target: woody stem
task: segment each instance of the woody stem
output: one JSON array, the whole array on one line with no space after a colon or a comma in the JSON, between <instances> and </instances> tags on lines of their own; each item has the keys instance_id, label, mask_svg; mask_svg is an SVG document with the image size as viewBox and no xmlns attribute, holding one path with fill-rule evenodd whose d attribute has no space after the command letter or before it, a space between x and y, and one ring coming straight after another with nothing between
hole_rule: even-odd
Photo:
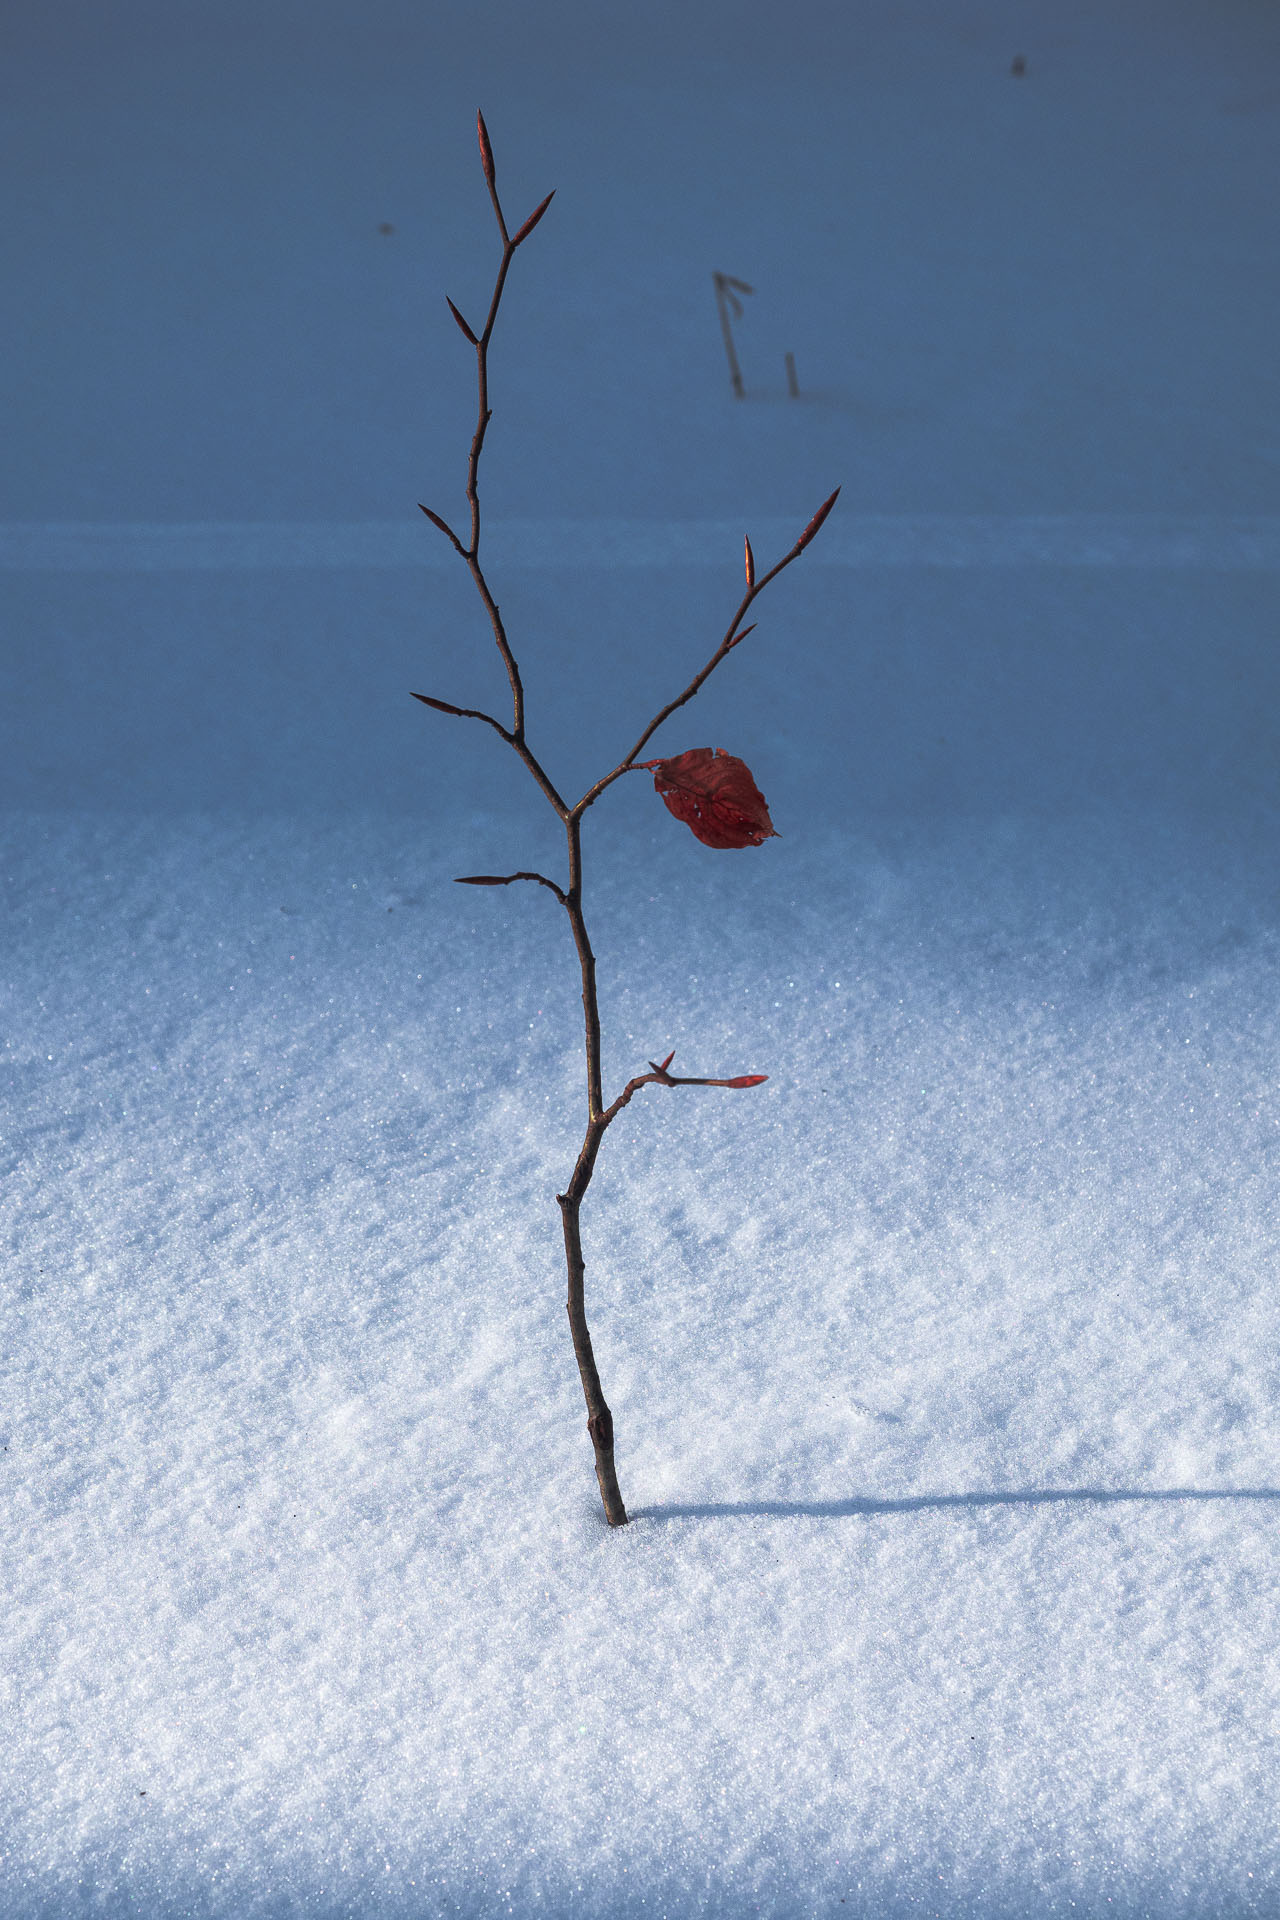
<instances>
[{"instance_id":1,"label":"woody stem","mask_svg":"<svg viewBox=\"0 0 1280 1920\"><path fill-rule=\"evenodd\" d=\"M605 1131L613 1115L603 1112L600 1026L593 955L582 912L581 816L571 815L566 822L569 858L569 885L564 898L581 966L587 1076L588 1122L583 1144L569 1184L557 1198L562 1216L568 1279L567 1312L588 1415L588 1430L594 1448L596 1472L606 1518L611 1528L627 1524L628 1518L615 1471L613 1417L603 1394L585 1312L585 1264L581 1246L580 1211Z\"/></svg>"}]
</instances>

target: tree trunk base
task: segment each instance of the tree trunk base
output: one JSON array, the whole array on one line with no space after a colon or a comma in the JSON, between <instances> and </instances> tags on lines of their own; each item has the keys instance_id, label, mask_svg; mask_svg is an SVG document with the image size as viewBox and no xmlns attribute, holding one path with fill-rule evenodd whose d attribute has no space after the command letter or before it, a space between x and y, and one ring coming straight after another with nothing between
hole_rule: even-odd
<instances>
[{"instance_id":1,"label":"tree trunk base","mask_svg":"<svg viewBox=\"0 0 1280 1920\"><path fill-rule=\"evenodd\" d=\"M606 1519L611 1528L628 1524L628 1517L619 1487L615 1469L612 1419L607 1407L602 1414L598 1413L588 1420L588 1430L593 1444L597 1477Z\"/></svg>"}]
</instances>

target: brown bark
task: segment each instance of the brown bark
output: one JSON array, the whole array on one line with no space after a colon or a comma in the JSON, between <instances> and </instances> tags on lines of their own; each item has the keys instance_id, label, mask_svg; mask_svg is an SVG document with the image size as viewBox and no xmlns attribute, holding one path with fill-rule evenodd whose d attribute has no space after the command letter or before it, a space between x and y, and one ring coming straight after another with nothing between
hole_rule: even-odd
<instances>
[{"instance_id":1,"label":"brown bark","mask_svg":"<svg viewBox=\"0 0 1280 1920\"><path fill-rule=\"evenodd\" d=\"M594 1450L596 1473L606 1519L611 1528L628 1524L628 1517L618 1483L615 1466L613 1417L603 1394L585 1314L584 1271L579 1222L580 1200L568 1194L557 1195L562 1215L568 1274L567 1309L577 1363L588 1412L587 1426Z\"/></svg>"},{"instance_id":2,"label":"brown bark","mask_svg":"<svg viewBox=\"0 0 1280 1920\"><path fill-rule=\"evenodd\" d=\"M602 1392L585 1313L584 1263L581 1246L580 1210L605 1130L614 1114L603 1112L601 1040L594 958L582 913L581 814L573 812L566 823L570 883L564 897L581 969L588 1113L587 1132L566 1193L556 1196L562 1212L568 1280L567 1308L578 1368L588 1412L588 1430L594 1449L596 1471L606 1518L611 1527L627 1524L628 1518L615 1474L613 1417Z\"/></svg>"}]
</instances>

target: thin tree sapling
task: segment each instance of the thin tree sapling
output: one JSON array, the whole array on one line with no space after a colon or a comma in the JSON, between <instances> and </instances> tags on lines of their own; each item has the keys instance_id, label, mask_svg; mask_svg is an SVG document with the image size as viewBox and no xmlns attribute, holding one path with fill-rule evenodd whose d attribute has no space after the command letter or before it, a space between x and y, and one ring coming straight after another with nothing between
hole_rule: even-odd
<instances>
[{"instance_id":1,"label":"thin tree sapling","mask_svg":"<svg viewBox=\"0 0 1280 1920\"><path fill-rule=\"evenodd\" d=\"M614 782L629 771L648 770L669 811L709 847L727 850L758 846L775 834L764 798L742 760L716 749L694 748L669 758L641 761L640 754L663 723L695 696L710 674L754 629L740 623L761 591L810 544L833 507L839 488L826 500L782 559L758 578L750 540L745 541L746 590L717 649L691 682L650 721L625 757L572 804L564 798L526 740L524 689L519 669L480 558L481 518L478 484L480 460L491 415L488 385L489 348L511 261L547 211L550 193L511 236L498 195L492 146L481 114L478 135L483 170L503 248L484 326L477 333L450 299L452 316L477 357L478 418L470 449L466 486L471 529L465 542L433 509L420 508L466 563L486 610L511 691L511 725L488 713L419 693L412 696L439 712L488 724L521 760L564 828L568 848L565 885L538 872L460 876L460 884L490 887L530 880L551 892L567 914L580 968L585 1029L587 1120L582 1146L565 1190L556 1196L561 1214L568 1278L567 1308L605 1515L610 1526L626 1525L627 1515L616 1475L614 1423L600 1383L585 1312L580 1213L605 1132L642 1087L706 1086L739 1089L760 1085L768 1076L753 1073L724 1078L680 1077L670 1072L673 1053L632 1078L608 1105L603 1094L595 960L583 914L582 820L589 809Z\"/></svg>"}]
</instances>

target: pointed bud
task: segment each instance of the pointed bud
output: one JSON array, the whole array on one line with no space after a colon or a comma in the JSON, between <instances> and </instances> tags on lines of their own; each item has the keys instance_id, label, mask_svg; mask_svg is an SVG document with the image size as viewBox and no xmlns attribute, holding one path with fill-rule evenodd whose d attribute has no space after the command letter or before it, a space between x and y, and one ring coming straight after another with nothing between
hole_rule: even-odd
<instances>
[{"instance_id":1,"label":"pointed bud","mask_svg":"<svg viewBox=\"0 0 1280 1920\"><path fill-rule=\"evenodd\" d=\"M674 1058L674 1049L666 1057L657 1070L666 1072L669 1068L671 1063Z\"/></svg>"},{"instance_id":2,"label":"pointed bud","mask_svg":"<svg viewBox=\"0 0 1280 1920\"><path fill-rule=\"evenodd\" d=\"M430 509L418 502L420 509L433 525L451 539L457 538L444 520Z\"/></svg>"},{"instance_id":3,"label":"pointed bud","mask_svg":"<svg viewBox=\"0 0 1280 1920\"><path fill-rule=\"evenodd\" d=\"M794 551L798 554L812 541L832 509L842 488L838 487L816 512L797 542Z\"/></svg>"},{"instance_id":4,"label":"pointed bud","mask_svg":"<svg viewBox=\"0 0 1280 1920\"><path fill-rule=\"evenodd\" d=\"M554 188L528 218L515 235L511 243L512 248L518 246L532 231L542 217L554 196Z\"/></svg>"},{"instance_id":5,"label":"pointed bud","mask_svg":"<svg viewBox=\"0 0 1280 1920\"><path fill-rule=\"evenodd\" d=\"M411 696L432 708L457 717L467 717L464 710L438 699L415 692L412 692Z\"/></svg>"},{"instance_id":6,"label":"pointed bud","mask_svg":"<svg viewBox=\"0 0 1280 1920\"><path fill-rule=\"evenodd\" d=\"M472 345L478 345L478 338L451 299L446 296L447 303L459 327Z\"/></svg>"},{"instance_id":7,"label":"pointed bud","mask_svg":"<svg viewBox=\"0 0 1280 1920\"><path fill-rule=\"evenodd\" d=\"M745 568L746 584L749 589L754 588L756 575L754 556L749 538L744 536L745 552Z\"/></svg>"},{"instance_id":8,"label":"pointed bud","mask_svg":"<svg viewBox=\"0 0 1280 1920\"><path fill-rule=\"evenodd\" d=\"M751 625L734 635L728 643L726 650L730 650L744 639L750 632L754 631L758 623L753 623Z\"/></svg>"},{"instance_id":9,"label":"pointed bud","mask_svg":"<svg viewBox=\"0 0 1280 1920\"><path fill-rule=\"evenodd\" d=\"M464 876L455 878L455 884L464 884L482 886L494 886L510 884L506 877L499 876L479 875L477 876Z\"/></svg>"},{"instance_id":10,"label":"pointed bud","mask_svg":"<svg viewBox=\"0 0 1280 1920\"><path fill-rule=\"evenodd\" d=\"M493 149L489 144L489 131L484 122L484 114L476 113L476 132L480 141L480 164L484 169L484 178L493 186Z\"/></svg>"},{"instance_id":11,"label":"pointed bud","mask_svg":"<svg viewBox=\"0 0 1280 1920\"><path fill-rule=\"evenodd\" d=\"M737 1089L752 1087L764 1083L769 1077L765 1075L745 1075L726 1080L721 1083L724 1087Z\"/></svg>"}]
</instances>

